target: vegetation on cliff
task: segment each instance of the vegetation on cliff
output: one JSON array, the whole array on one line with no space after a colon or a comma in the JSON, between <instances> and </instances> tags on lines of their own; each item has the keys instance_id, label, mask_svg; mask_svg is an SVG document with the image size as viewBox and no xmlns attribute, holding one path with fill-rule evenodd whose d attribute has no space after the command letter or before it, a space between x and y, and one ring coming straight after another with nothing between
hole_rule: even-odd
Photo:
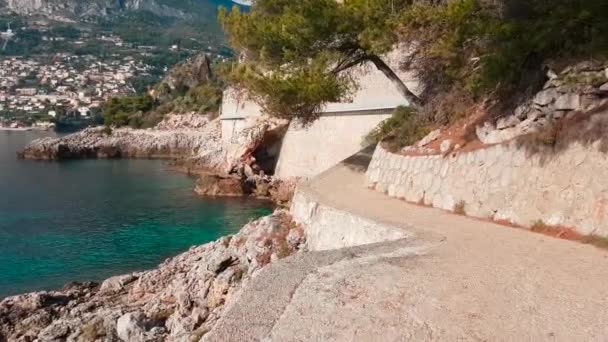
<instances>
[{"instance_id":1,"label":"vegetation on cliff","mask_svg":"<svg viewBox=\"0 0 608 342\"><path fill-rule=\"evenodd\" d=\"M247 56L230 70L229 78L234 84L248 89L250 95L256 99L269 114L281 117L297 117L303 120L315 119L324 103L344 101L356 86L348 72L352 67L371 62L397 84L398 88L414 105L420 101L396 75L379 56L389 51L397 39L395 23L400 12L407 8L408 0L352 0L341 3L333 0L310 0L300 1L278 0L261 0L256 2L251 11L244 13L236 9L229 13L224 8L219 15L234 48Z\"/></svg>"},{"instance_id":2,"label":"vegetation on cliff","mask_svg":"<svg viewBox=\"0 0 608 342\"><path fill-rule=\"evenodd\" d=\"M351 67L371 61L391 79L394 75L378 57L399 45L409 50L401 62L404 68L415 70L424 87L423 93L417 98L401 83L400 88L418 114L431 124L447 124L468 114L472 106L484 102L503 105L512 105L540 89L545 80L547 68L565 62L571 63L581 59L600 58L608 56L608 2L592 0L525 0L505 1L467 0L445 1L377 0L312 0L300 1L278 0L259 0L249 13L223 11L220 17L233 45L246 58L228 73L235 85L246 88L252 97L261 102L268 113L279 117L315 119L324 103L345 100L357 86L348 72ZM408 126L412 121L403 119L399 111L394 120L377 131L387 135L402 135L406 133L394 122L402 120Z\"/></svg>"},{"instance_id":3,"label":"vegetation on cliff","mask_svg":"<svg viewBox=\"0 0 608 342\"><path fill-rule=\"evenodd\" d=\"M104 104L103 109L104 118L106 126L130 126L134 128L145 128L154 126L162 120L167 113L180 113L197 112L202 113L217 112L221 103L222 87L221 81L214 77L209 60L205 55L201 54L176 66L147 94L139 96L132 96L112 98Z\"/></svg>"}]
</instances>

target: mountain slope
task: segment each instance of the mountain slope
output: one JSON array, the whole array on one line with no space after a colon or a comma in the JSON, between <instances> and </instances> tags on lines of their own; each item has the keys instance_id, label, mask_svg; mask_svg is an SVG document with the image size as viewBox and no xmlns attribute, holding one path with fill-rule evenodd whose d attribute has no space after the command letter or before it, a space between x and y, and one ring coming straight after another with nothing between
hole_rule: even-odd
<instances>
[{"instance_id":1,"label":"mountain slope","mask_svg":"<svg viewBox=\"0 0 608 342\"><path fill-rule=\"evenodd\" d=\"M233 2L225 0L177 0L173 1L165 0L89 0L85 1L79 0L0 0L0 12L11 13L22 15L42 15L53 19L74 20L99 17L105 17L127 11L146 11L162 17L168 17L180 19L194 19L202 15L214 15L219 5L231 7Z\"/></svg>"}]
</instances>

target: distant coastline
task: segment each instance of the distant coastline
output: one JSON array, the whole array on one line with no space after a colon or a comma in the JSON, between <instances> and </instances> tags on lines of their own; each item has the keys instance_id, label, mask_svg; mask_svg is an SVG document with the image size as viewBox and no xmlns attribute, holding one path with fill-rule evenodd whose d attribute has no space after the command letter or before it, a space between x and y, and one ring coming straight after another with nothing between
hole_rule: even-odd
<instances>
[{"instance_id":1,"label":"distant coastline","mask_svg":"<svg viewBox=\"0 0 608 342\"><path fill-rule=\"evenodd\" d=\"M21 127L17 128L5 127L0 127L0 131L31 131L34 129L31 127Z\"/></svg>"},{"instance_id":2,"label":"distant coastline","mask_svg":"<svg viewBox=\"0 0 608 342\"><path fill-rule=\"evenodd\" d=\"M10 127L0 127L0 131L18 131L22 132L31 131L48 131L52 130L52 127L35 127L31 126L33 127L16 127L18 128Z\"/></svg>"}]
</instances>

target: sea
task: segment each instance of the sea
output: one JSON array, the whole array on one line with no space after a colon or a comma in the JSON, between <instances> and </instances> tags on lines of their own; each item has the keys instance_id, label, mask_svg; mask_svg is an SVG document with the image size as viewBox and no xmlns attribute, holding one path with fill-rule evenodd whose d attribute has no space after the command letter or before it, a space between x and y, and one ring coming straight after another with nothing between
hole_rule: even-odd
<instances>
[{"instance_id":1,"label":"sea","mask_svg":"<svg viewBox=\"0 0 608 342\"><path fill-rule=\"evenodd\" d=\"M240 198L223 199L200 197L193 192L195 179L169 169L162 161L146 160L86 160L57 162L18 160L15 153L33 139L54 134L47 132L22 132L0 131L0 298L20 293L61 288L64 284L74 281L99 281L114 275L153 268L164 260L197 245L212 241L222 236L234 233L250 220L271 213L272 207L269 202Z\"/></svg>"}]
</instances>

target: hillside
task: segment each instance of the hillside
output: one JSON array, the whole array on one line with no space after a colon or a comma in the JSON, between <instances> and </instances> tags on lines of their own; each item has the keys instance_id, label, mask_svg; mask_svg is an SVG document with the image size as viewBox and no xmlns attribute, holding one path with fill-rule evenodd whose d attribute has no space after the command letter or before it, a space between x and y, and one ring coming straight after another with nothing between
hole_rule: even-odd
<instances>
[{"instance_id":1,"label":"hillside","mask_svg":"<svg viewBox=\"0 0 608 342\"><path fill-rule=\"evenodd\" d=\"M188 0L173 1L159 0L93 0L84 2L77 0L1 0L0 5L1 12L23 15L40 15L55 19L69 21L102 17L106 17L129 11L146 11L158 16L183 19L194 19L198 17L213 15L219 5L231 7L232 2L222 0L218 1Z\"/></svg>"}]
</instances>

